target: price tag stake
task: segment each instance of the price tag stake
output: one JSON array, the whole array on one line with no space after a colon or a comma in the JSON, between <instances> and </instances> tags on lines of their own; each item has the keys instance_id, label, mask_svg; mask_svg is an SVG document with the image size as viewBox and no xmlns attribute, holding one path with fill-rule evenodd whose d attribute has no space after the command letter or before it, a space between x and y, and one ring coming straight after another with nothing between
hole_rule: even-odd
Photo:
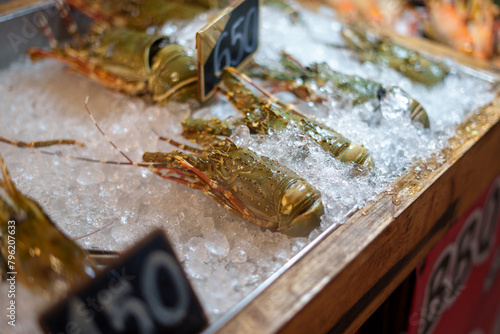
<instances>
[{"instance_id":1,"label":"price tag stake","mask_svg":"<svg viewBox=\"0 0 500 334\"><path fill-rule=\"evenodd\" d=\"M198 333L207 323L207 319L170 246L161 231L157 231L144 240L115 265L82 288L75 292L46 313L41 316L40 321L46 333L88 333L99 334L132 333L150 334L163 333Z\"/></svg>"},{"instance_id":2,"label":"price tag stake","mask_svg":"<svg viewBox=\"0 0 500 334\"><path fill-rule=\"evenodd\" d=\"M220 81L220 76L224 67L230 66L240 68L246 64L252 57L258 46L259 8L259 0L241 0L231 7L225 10L206 26L198 32L196 37L198 54L199 92L200 100L205 101L212 95L216 86Z\"/></svg>"}]
</instances>

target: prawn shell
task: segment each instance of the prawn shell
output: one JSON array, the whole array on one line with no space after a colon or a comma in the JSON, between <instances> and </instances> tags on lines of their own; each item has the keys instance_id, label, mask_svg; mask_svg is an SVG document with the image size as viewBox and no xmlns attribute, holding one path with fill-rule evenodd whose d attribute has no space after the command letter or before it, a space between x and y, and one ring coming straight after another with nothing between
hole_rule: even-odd
<instances>
[{"instance_id":1,"label":"prawn shell","mask_svg":"<svg viewBox=\"0 0 500 334\"><path fill-rule=\"evenodd\" d=\"M4 275L8 272L17 271L16 280L32 290L48 296L70 287L74 287L95 277L95 265L89 257L87 252L79 247L76 243L61 232L54 224L37 203L21 194L16 188L12 181L3 161L0 156L0 167L4 178L0 182L0 262L1 266L0 270ZM14 268L6 267L9 263L10 247L13 237L15 242Z\"/></svg>"},{"instance_id":2,"label":"prawn shell","mask_svg":"<svg viewBox=\"0 0 500 334\"><path fill-rule=\"evenodd\" d=\"M104 69L118 76L129 79L129 81L136 80L146 81L151 72L151 60L153 56L152 51L154 45L165 44L167 40L165 36L153 35L134 31L127 29L106 29L98 34L94 34L90 36L89 53L89 59L93 59Z\"/></svg>"},{"instance_id":3,"label":"prawn shell","mask_svg":"<svg viewBox=\"0 0 500 334\"><path fill-rule=\"evenodd\" d=\"M197 66L195 58L189 55L183 47L177 44L170 44L161 48L152 60L151 71L152 75L149 81L149 88L155 101L165 101L175 94L180 95L183 99L192 98L196 98L198 85Z\"/></svg>"},{"instance_id":4,"label":"prawn shell","mask_svg":"<svg viewBox=\"0 0 500 334\"><path fill-rule=\"evenodd\" d=\"M168 141L181 149L196 152L191 154L175 151L169 153L157 152L146 152L143 156L144 162L154 163L153 171L164 178L176 181L192 188L201 190L229 211L261 227L282 232L290 236L306 236L319 225L324 209L319 191L290 169L267 157L261 156L254 152L237 146L229 140L223 141L214 138L215 142L204 150L197 149L169 140Z\"/></svg>"}]
</instances>

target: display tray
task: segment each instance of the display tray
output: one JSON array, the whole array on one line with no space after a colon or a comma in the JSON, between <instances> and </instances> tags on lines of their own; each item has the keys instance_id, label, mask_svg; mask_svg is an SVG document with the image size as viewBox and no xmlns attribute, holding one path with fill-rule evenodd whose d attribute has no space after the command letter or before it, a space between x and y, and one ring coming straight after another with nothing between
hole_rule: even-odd
<instances>
[{"instance_id":1,"label":"display tray","mask_svg":"<svg viewBox=\"0 0 500 334\"><path fill-rule=\"evenodd\" d=\"M349 209L345 214L346 220L339 224L332 224L306 242L305 246L288 259L255 288L227 310L212 317L204 333L260 333L281 332L285 333L354 332L406 277L453 224L500 173L500 99L495 92L494 100L486 106L470 111L463 121L455 127L455 133L449 140L449 145L424 160L416 161L374 198L361 208ZM33 17L37 12L55 13L52 2L22 0L0 5L0 67L5 68L22 56L29 46L46 46L45 37L38 31L30 32L26 22L33 22ZM457 62L464 73L495 84L498 80L497 74L487 63L476 61L428 41L392 36L400 43L436 56L450 58ZM47 15L57 37L61 39L68 38L57 14ZM29 152L9 147L8 156L19 155L18 167ZM260 233L259 229L246 228L247 233ZM77 22L84 25L88 22L77 15ZM92 145L106 145L101 142L97 144L92 139ZM80 121L88 117L83 112ZM43 123L38 116L37 122ZM14 178L20 173L15 171ZM21 138L35 140L39 138Z\"/></svg>"}]
</instances>

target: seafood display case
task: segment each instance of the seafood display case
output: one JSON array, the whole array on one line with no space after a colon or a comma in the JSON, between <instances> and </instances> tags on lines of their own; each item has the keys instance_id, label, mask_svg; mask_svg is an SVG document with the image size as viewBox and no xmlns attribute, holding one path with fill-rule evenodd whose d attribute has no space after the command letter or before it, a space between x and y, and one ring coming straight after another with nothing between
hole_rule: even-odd
<instances>
[{"instance_id":1,"label":"seafood display case","mask_svg":"<svg viewBox=\"0 0 500 334\"><path fill-rule=\"evenodd\" d=\"M307 180L322 194L325 213L318 226L306 236L295 238L257 226L222 207L200 192L158 177L146 169L76 160L71 157L111 161L123 160L94 125L94 121L131 160L140 161L143 152L172 151L158 136L174 137L183 132L187 117L233 119L239 115L229 102L239 94L222 92L231 90L229 79L209 103L193 108L192 103L170 102L164 105L114 92L50 59L32 63L25 54L30 47L49 48L39 24L40 12L46 17L59 44L71 38L52 1L16 0L0 4L0 94L4 103L0 118L0 136L14 140L46 140L65 137L84 142L85 148L44 148L45 153L0 143L0 152L18 188L39 203L60 229L86 249L116 252L125 251L153 229L164 230L210 321L203 333L260 333L355 332L414 269L500 173L500 102L497 92L498 72L485 61L475 60L427 40L403 36L381 29L377 33L404 47L419 51L451 68L446 82L433 85L416 84L392 69L356 59L349 50L339 48L341 25L326 8L314 13L305 8L298 10L300 23L279 8L263 5L260 11L261 39L252 64L258 63L261 69L248 93L286 101L278 106L291 109L290 101L317 123L323 123L359 143L372 157L363 156L360 168L330 157L319 146L290 128L251 135L246 125L237 124L229 138L233 143L274 159ZM281 50L304 71L324 62L337 70L383 82L384 87L399 86L404 89L383 89L387 97L361 107L352 101L336 100L340 87L317 90L329 98L301 102L289 92L262 93L267 79L258 76L262 69L284 68ZM41 331L37 320L46 304L46 297L18 288L18 326L13 328L2 322L0 329L17 333ZM171 35L193 55L195 35L210 19L202 14L197 19L160 31ZM430 130L412 113L424 107L429 113ZM75 11L74 18L81 31L86 31L91 21ZM7 287L2 281L0 307L7 306ZM400 112L417 100L421 102L408 113ZM236 76L249 87L246 76ZM33 300L33 305L22 305L25 299ZM186 146L166 139L181 149ZM294 40L284 37L292 32ZM280 169L268 162L266 167Z\"/></svg>"}]
</instances>

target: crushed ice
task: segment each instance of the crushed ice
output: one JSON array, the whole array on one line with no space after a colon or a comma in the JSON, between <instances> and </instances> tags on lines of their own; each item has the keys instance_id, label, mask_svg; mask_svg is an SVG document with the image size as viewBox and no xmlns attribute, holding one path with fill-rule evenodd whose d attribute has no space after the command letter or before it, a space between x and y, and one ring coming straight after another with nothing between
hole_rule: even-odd
<instances>
[{"instance_id":1,"label":"crushed ice","mask_svg":"<svg viewBox=\"0 0 500 334\"><path fill-rule=\"evenodd\" d=\"M61 229L75 239L110 224L105 230L78 240L83 246L113 250L125 249L155 227L165 230L210 319L214 320L256 287L329 226L342 223L353 208L360 208L383 190L418 158L425 158L444 147L454 128L468 112L489 102L493 97L488 83L460 72L456 66L444 82L431 89L411 82L394 71L368 63L360 64L345 50L323 46L324 43L339 44L338 33L340 26L329 18L330 12L324 9L319 16L306 11L301 12L302 23L293 25L288 17L274 9L262 8L261 46L256 56L258 61L273 66L278 60L280 51L285 50L304 63L327 61L333 69L369 77L388 85L398 85L423 104L429 114L432 128L427 130L413 124L390 105L398 99L386 99L381 106L381 116L374 115L373 105L368 104L349 108L335 102L319 106L303 103L299 107L352 140L367 147L374 159L376 167L370 175L353 177L351 167L329 158L318 146L299 136L291 128L266 136L250 136L247 128L241 126L231 137L237 144L274 158L294 170L320 190L326 209L320 228L312 232L309 238L289 238L283 235L266 231L228 212L202 193L160 178L140 168L88 163L69 159L63 155L82 156L108 160L123 161L123 157L114 151L94 126L84 110L85 96L90 96L89 106L103 129L134 161L140 161L143 151L170 150L170 146L158 140L153 130L167 137L177 136L181 132L180 121L190 113L186 105L171 103L164 107L156 106L112 92L82 77L65 73L63 65L50 61L32 63L24 59L0 73L0 98L4 109L0 115L0 134L5 137L24 141L70 138L85 142L87 147L56 147L46 151L63 151L62 158L4 145L0 149L14 180L21 191L40 203ZM197 111L196 116L225 118L239 115L222 97L217 105ZM192 41L191 31L180 29L178 40ZM291 100L290 94L281 94Z\"/></svg>"}]
</instances>

